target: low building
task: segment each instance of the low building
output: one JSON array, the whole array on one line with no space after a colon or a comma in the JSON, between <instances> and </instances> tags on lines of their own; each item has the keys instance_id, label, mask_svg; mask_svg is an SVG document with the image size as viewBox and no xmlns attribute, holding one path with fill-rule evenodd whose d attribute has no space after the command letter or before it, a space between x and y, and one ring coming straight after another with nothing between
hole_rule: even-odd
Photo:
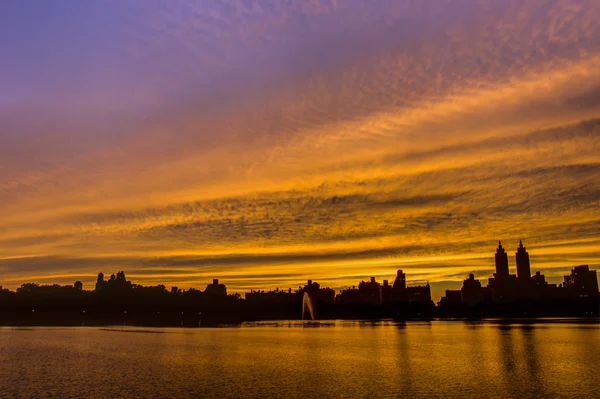
<instances>
[{"instance_id":1,"label":"low building","mask_svg":"<svg viewBox=\"0 0 600 399\"><path fill-rule=\"evenodd\" d=\"M226 296L227 294L226 286L224 284L220 284L218 279L213 279L213 280L212 284L208 284L204 292L207 294L218 296Z\"/></svg>"},{"instance_id":2,"label":"low building","mask_svg":"<svg viewBox=\"0 0 600 399\"><path fill-rule=\"evenodd\" d=\"M564 276L564 286L568 291L569 295L573 298L588 298L597 297L599 293L599 289L596 271L590 270L588 265L581 265L573 268L569 276Z\"/></svg>"},{"instance_id":3,"label":"low building","mask_svg":"<svg viewBox=\"0 0 600 399\"><path fill-rule=\"evenodd\" d=\"M308 280L306 285L302 288L300 288L299 293L302 294L306 292L310 296L311 301L332 304L335 302L335 291L329 287L321 288L319 283Z\"/></svg>"},{"instance_id":4,"label":"low building","mask_svg":"<svg viewBox=\"0 0 600 399\"><path fill-rule=\"evenodd\" d=\"M382 303L388 303L392 301L392 286L390 285L389 284L388 280L383 280L383 285L381 286L382 296Z\"/></svg>"},{"instance_id":5,"label":"low building","mask_svg":"<svg viewBox=\"0 0 600 399\"><path fill-rule=\"evenodd\" d=\"M475 279L474 274L470 272L469 278L463 281L463 285L461 289L461 301L465 303L470 307L474 307L478 303L484 300L484 293L483 289L479 280Z\"/></svg>"},{"instance_id":6,"label":"low building","mask_svg":"<svg viewBox=\"0 0 600 399\"><path fill-rule=\"evenodd\" d=\"M442 297L440 301L440 306L453 306L460 305L462 302L462 294L461 290L446 290L445 292L445 296Z\"/></svg>"},{"instance_id":7,"label":"low building","mask_svg":"<svg viewBox=\"0 0 600 399\"><path fill-rule=\"evenodd\" d=\"M361 299L361 303L365 304L380 305L382 304L382 289L380 283L376 282L375 277L371 277L368 282L363 281L359 283L358 288L360 295Z\"/></svg>"},{"instance_id":8,"label":"low building","mask_svg":"<svg viewBox=\"0 0 600 399\"><path fill-rule=\"evenodd\" d=\"M335 300L336 304L356 304L361 303L361 296L359 291L354 285L353 287L343 290L337 295L336 294Z\"/></svg>"},{"instance_id":9,"label":"low building","mask_svg":"<svg viewBox=\"0 0 600 399\"><path fill-rule=\"evenodd\" d=\"M410 286L406 288L407 295L406 295L408 302L431 301L431 289L429 283L424 286Z\"/></svg>"},{"instance_id":10,"label":"low building","mask_svg":"<svg viewBox=\"0 0 600 399\"><path fill-rule=\"evenodd\" d=\"M290 304L294 302L298 296L298 292L292 292L291 287L287 290L280 290L278 289L271 291L256 290L252 290L248 293L244 293L246 301L253 303L265 303Z\"/></svg>"}]
</instances>

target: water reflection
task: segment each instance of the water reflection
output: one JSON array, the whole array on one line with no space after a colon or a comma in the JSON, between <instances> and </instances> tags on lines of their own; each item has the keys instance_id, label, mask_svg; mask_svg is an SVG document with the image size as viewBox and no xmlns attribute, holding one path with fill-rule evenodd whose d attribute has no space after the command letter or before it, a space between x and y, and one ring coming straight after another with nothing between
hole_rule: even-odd
<instances>
[{"instance_id":1,"label":"water reflection","mask_svg":"<svg viewBox=\"0 0 600 399\"><path fill-rule=\"evenodd\" d=\"M598 324L558 323L548 324L492 322L400 322L389 320L385 321L274 322L252 323L234 328L178 329L122 329L0 328L0 385L3 389L1 397L34 397L42 391L64 398L73 397L105 398L110 397L331 397L482 398L595 397L600 380L600 328Z\"/></svg>"},{"instance_id":2,"label":"water reflection","mask_svg":"<svg viewBox=\"0 0 600 399\"><path fill-rule=\"evenodd\" d=\"M517 329L522 335L522 340L523 348L522 352L525 356L525 362L530 388L533 392L536 392L543 396L546 395L545 389L544 376L540 369L537 338L535 334L538 334L538 328L530 326L522 326Z\"/></svg>"},{"instance_id":3,"label":"water reflection","mask_svg":"<svg viewBox=\"0 0 600 399\"><path fill-rule=\"evenodd\" d=\"M397 342L395 355L396 355L396 376L400 390L409 393L414 392L412 376L414 372L411 362L411 354L408 327L406 322L400 322L396 324L397 334Z\"/></svg>"}]
</instances>

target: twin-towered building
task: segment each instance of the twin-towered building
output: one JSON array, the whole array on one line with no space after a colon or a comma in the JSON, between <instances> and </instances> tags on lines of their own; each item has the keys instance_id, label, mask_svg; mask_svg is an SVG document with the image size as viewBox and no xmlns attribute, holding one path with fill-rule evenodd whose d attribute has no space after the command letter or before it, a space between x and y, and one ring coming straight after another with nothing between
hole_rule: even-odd
<instances>
[{"instance_id":1,"label":"twin-towered building","mask_svg":"<svg viewBox=\"0 0 600 399\"><path fill-rule=\"evenodd\" d=\"M545 276L538 271L532 276L529 253L528 253L521 240L515 254L516 269L517 275L510 274L508 256L500 241L495 254L495 272L493 277L488 279L488 285L484 288L472 273L464 282L461 290L447 290L446 295L440 302L440 306L447 305L466 304L470 307L474 307L479 303L484 301L500 303L504 302L550 300L581 299L598 297L598 282L595 270L590 270L588 265L577 266L572 269L570 275L564 277L563 284L550 284L546 282Z\"/></svg>"},{"instance_id":2,"label":"twin-towered building","mask_svg":"<svg viewBox=\"0 0 600 399\"><path fill-rule=\"evenodd\" d=\"M544 301L581 299L598 297L598 283L596 272L585 265L574 267L561 284L550 284L539 271L532 275L529 253L520 241L515 253L516 274L510 274L508 254L500 241L494 255L495 272L484 287L471 272L460 290L446 290L446 295L439 301L440 306L449 305L466 305L471 308L482 302L493 303L503 303L519 301ZM374 276L368 281L362 281L356 286L343 290L337 294L333 289L327 287L323 288L316 282L310 280L296 291L289 290L261 291L252 291L244 295L247 300L254 303L276 302L293 304L306 292L314 302L333 305L373 305L377 306L394 303L431 302L431 289L429 283L422 286L407 286L406 275L402 270L398 270L393 285L387 280L378 283ZM122 271L106 280L100 272L96 284L96 291L114 291L134 287ZM227 296L227 288L215 278L212 284L208 284L204 292L213 296ZM75 289L82 290L82 283L76 282ZM182 293L177 287L173 287L172 293Z\"/></svg>"},{"instance_id":3,"label":"twin-towered building","mask_svg":"<svg viewBox=\"0 0 600 399\"><path fill-rule=\"evenodd\" d=\"M527 280L531 278L530 263L529 255L521 240L515 254L516 265L517 273L516 277L522 280ZM496 269L495 278L504 279L510 278L508 256L500 241L495 254L495 265Z\"/></svg>"},{"instance_id":4,"label":"twin-towered building","mask_svg":"<svg viewBox=\"0 0 600 399\"><path fill-rule=\"evenodd\" d=\"M113 324L129 323L142 325L197 326L208 321L233 322L274 319L287 320L300 317L308 306L311 318L330 319L359 319L456 317L598 317L600 301L596 271L590 270L588 265L574 267L561 284L549 284L540 272L532 274L529 254L521 241L515 252L516 274L511 274L508 254L500 242L494 255L495 271L485 286L471 273L459 290L448 290L436 309L431 299L431 289L428 283L421 286L407 286L406 274L399 269L392 284L387 279L380 283L373 277L338 293L311 280L297 290L253 291L247 293L243 301L239 295L228 295L226 286L215 279L202 291L191 288L185 291L173 286L169 292L164 285L148 287L130 283L122 271L107 278L100 272L94 291L85 291L79 281L72 286L24 284L14 292L0 289L0 323L40 323L60 317L67 323L91 322ZM52 309L48 308L48 302L52 302Z\"/></svg>"},{"instance_id":5,"label":"twin-towered building","mask_svg":"<svg viewBox=\"0 0 600 399\"><path fill-rule=\"evenodd\" d=\"M532 275L529 255L521 240L515 253L516 274L510 274L509 256L500 241L495 254L495 272L485 287L471 272L460 290L447 290L439 305L465 305L472 308L481 302L494 303L504 303L520 301L539 301L566 300L592 298L598 296L598 284L596 273L586 265L574 267L561 284L550 284L539 271ZM429 283L422 286L406 286L406 274L399 269L392 285L388 280L377 282L374 276L367 281L361 281L358 285L343 290L336 295L335 290L328 288L321 288L319 284L311 280L297 291L252 291L246 295L246 299L255 302L283 301L292 303L306 292L314 302L333 305L371 305L378 306L396 303L420 303L431 302L431 289Z\"/></svg>"}]
</instances>

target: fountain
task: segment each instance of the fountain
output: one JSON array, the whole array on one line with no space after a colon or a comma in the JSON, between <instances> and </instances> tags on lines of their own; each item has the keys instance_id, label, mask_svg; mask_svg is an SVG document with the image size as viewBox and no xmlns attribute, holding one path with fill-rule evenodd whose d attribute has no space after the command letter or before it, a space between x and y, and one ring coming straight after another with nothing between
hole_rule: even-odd
<instances>
[{"instance_id":1,"label":"fountain","mask_svg":"<svg viewBox=\"0 0 600 399\"><path fill-rule=\"evenodd\" d=\"M302 320L305 320L305 314L307 309L310 316L310 320L315 320L313 306L310 298L307 292L304 292L302 304Z\"/></svg>"}]
</instances>

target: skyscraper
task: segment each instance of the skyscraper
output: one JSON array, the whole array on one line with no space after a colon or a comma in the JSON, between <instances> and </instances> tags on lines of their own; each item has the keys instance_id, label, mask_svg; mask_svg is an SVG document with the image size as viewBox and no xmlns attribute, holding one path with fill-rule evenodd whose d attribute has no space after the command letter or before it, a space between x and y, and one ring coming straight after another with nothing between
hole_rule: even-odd
<instances>
[{"instance_id":1,"label":"skyscraper","mask_svg":"<svg viewBox=\"0 0 600 399\"><path fill-rule=\"evenodd\" d=\"M501 242L499 240L499 244L495 256L496 278L508 277L509 273L508 258L507 254L502 246Z\"/></svg>"},{"instance_id":2,"label":"skyscraper","mask_svg":"<svg viewBox=\"0 0 600 399\"><path fill-rule=\"evenodd\" d=\"M403 290L407 289L406 288L406 276L403 272L402 270L398 270L397 273L393 286L394 289Z\"/></svg>"},{"instance_id":3,"label":"skyscraper","mask_svg":"<svg viewBox=\"0 0 600 399\"><path fill-rule=\"evenodd\" d=\"M104 288L106 284L106 282L104 279L104 275L101 271L98 275L96 284L95 288L96 290L100 290Z\"/></svg>"},{"instance_id":4,"label":"skyscraper","mask_svg":"<svg viewBox=\"0 0 600 399\"><path fill-rule=\"evenodd\" d=\"M402 270L398 270L395 280L392 287L391 293L392 301L405 301L409 298L407 297L406 282L406 276Z\"/></svg>"},{"instance_id":5,"label":"skyscraper","mask_svg":"<svg viewBox=\"0 0 600 399\"><path fill-rule=\"evenodd\" d=\"M515 255L516 259L516 263L517 273L518 278L522 280L529 280L531 276L529 255L521 240L519 246Z\"/></svg>"}]
</instances>

